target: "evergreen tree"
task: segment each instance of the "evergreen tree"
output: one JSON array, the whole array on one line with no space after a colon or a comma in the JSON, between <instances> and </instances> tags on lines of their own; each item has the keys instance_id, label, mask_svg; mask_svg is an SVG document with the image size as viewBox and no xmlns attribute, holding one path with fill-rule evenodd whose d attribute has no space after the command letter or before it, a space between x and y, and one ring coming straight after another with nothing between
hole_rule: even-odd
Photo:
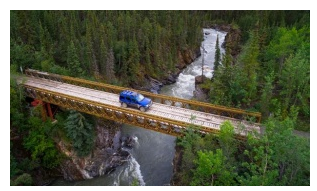
<instances>
[{"instance_id":1,"label":"evergreen tree","mask_svg":"<svg viewBox=\"0 0 317 191\"><path fill-rule=\"evenodd\" d=\"M135 36L133 37L133 41L130 41L129 45L128 54L129 54L127 64L128 62L128 67L129 77L130 81L135 82L136 82L137 78L137 76L139 65L140 55L138 45Z\"/></svg>"},{"instance_id":2,"label":"evergreen tree","mask_svg":"<svg viewBox=\"0 0 317 191\"><path fill-rule=\"evenodd\" d=\"M71 110L69 115L65 124L65 128L67 135L68 139L69 137L72 142L72 145L75 150L76 151L78 156L87 156L91 151L93 147L94 141L94 130L92 125L87 121L86 117L77 111Z\"/></svg>"},{"instance_id":3,"label":"evergreen tree","mask_svg":"<svg viewBox=\"0 0 317 191\"><path fill-rule=\"evenodd\" d=\"M117 33L112 23L108 21L106 25L106 33L108 38L107 39L107 47L113 47L115 46L116 36Z\"/></svg>"},{"instance_id":4,"label":"evergreen tree","mask_svg":"<svg viewBox=\"0 0 317 191\"><path fill-rule=\"evenodd\" d=\"M145 48L145 68L150 72L148 73L152 75L153 74L153 70L151 60L151 52L149 38L147 37L145 37L145 46L144 44Z\"/></svg>"},{"instance_id":5,"label":"evergreen tree","mask_svg":"<svg viewBox=\"0 0 317 191\"><path fill-rule=\"evenodd\" d=\"M116 73L120 76L121 80L125 83L127 83L129 79L128 80L128 75L127 70L128 72L127 57L127 47L128 47L126 42L122 41L118 41L115 46L115 60L119 63L117 64L116 65Z\"/></svg>"},{"instance_id":6,"label":"evergreen tree","mask_svg":"<svg viewBox=\"0 0 317 191\"><path fill-rule=\"evenodd\" d=\"M87 24L86 31L86 47L89 66L90 66L92 74L97 78L99 78L100 75L99 66L98 66L96 54L94 50L94 45L91 34L91 30L89 26L89 24Z\"/></svg>"},{"instance_id":7,"label":"evergreen tree","mask_svg":"<svg viewBox=\"0 0 317 191\"><path fill-rule=\"evenodd\" d=\"M218 70L219 64L220 66L221 59L219 44L219 39L217 34L216 46L215 48L216 50L215 55L214 66L213 70L214 68L213 76L215 76L215 71Z\"/></svg>"},{"instance_id":8,"label":"evergreen tree","mask_svg":"<svg viewBox=\"0 0 317 191\"><path fill-rule=\"evenodd\" d=\"M40 37L41 51L43 54L47 54L46 55L51 53L51 44L52 44L50 35L46 27L44 28L43 29L42 25L40 21Z\"/></svg>"},{"instance_id":9,"label":"evergreen tree","mask_svg":"<svg viewBox=\"0 0 317 191\"><path fill-rule=\"evenodd\" d=\"M231 53L231 49L226 46L226 50L225 54L222 55L223 58L222 61L224 67L228 67L233 65L233 59Z\"/></svg>"},{"instance_id":10,"label":"evergreen tree","mask_svg":"<svg viewBox=\"0 0 317 191\"><path fill-rule=\"evenodd\" d=\"M72 40L68 48L68 52L67 59L68 68L71 72L72 70L72 76L80 76L84 74L84 73L81 67L80 66L79 60L76 48Z\"/></svg>"},{"instance_id":11,"label":"evergreen tree","mask_svg":"<svg viewBox=\"0 0 317 191\"><path fill-rule=\"evenodd\" d=\"M282 99L281 100L283 104L281 109L283 110L284 114L288 112L291 106L297 106L303 108L301 110L306 117L309 117L310 114L309 109L310 101L309 103L310 93L310 74L309 76L310 71L309 58L307 57L308 53L302 48L293 56L292 54L285 62L284 67L278 83L282 89L280 93Z\"/></svg>"},{"instance_id":12,"label":"evergreen tree","mask_svg":"<svg viewBox=\"0 0 317 191\"><path fill-rule=\"evenodd\" d=\"M273 39L271 40L266 52L266 60L270 60L274 61L272 62L267 63L270 64L270 68L274 69L274 74L275 72L278 76L280 75L284 65L284 63L286 59L289 55L294 54L295 50L301 46L300 44L304 41L303 37L305 36L300 36L295 28L293 28L289 30L285 28L278 28L278 30Z\"/></svg>"},{"instance_id":13,"label":"evergreen tree","mask_svg":"<svg viewBox=\"0 0 317 191\"><path fill-rule=\"evenodd\" d=\"M259 69L259 64L258 59L259 51L258 36L257 31L255 31L250 34L250 38L247 43L242 52L239 61L243 69L243 74L245 78L244 82L242 82L244 87L245 86L248 93L247 92L246 102L250 104L251 100L255 98L257 91L257 77L258 77L257 73Z\"/></svg>"},{"instance_id":14,"label":"evergreen tree","mask_svg":"<svg viewBox=\"0 0 317 191\"><path fill-rule=\"evenodd\" d=\"M102 39L100 47L100 72L102 75L106 75L107 69L107 51L105 45L104 40Z\"/></svg>"},{"instance_id":15,"label":"evergreen tree","mask_svg":"<svg viewBox=\"0 0 317 191\"><path fill-rule=\"evenodd\" d=\"M262 90L261 101L261 108L262 118L265 118L269 116L269 108L271 100L273 95L273 91L274 73L271 73L271 74L265 77L265 82L264 86Z\"/></svg>"},{"instance_id":16,"label":"evergreen tree","mask_svg":"<svg viewBox=\"0 0 317 191\"><path fill-rule=\"evenodd\" d=\"M106 61L107 59L106 68L107 66L106 73L106 77L108 81L112 81L111 80L113 81L115 77L114 67L115 61L114 54L112 49L109 49L107 54L107 58Z\"/></svg>"}]
</instances>

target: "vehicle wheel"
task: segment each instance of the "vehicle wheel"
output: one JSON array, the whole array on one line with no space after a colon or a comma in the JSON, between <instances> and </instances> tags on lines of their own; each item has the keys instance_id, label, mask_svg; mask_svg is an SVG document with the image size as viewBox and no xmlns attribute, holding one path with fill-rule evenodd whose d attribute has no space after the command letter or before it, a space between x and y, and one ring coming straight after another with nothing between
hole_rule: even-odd
<instances>
[{"instance_id":1,"label":"vehicle wheel","mask_svg":"<svg viewBox=\"0 0 317 191\"><path fill-rule=\"evenodd\" d=\"M144 107L140 107L140 111L145 112L145 108Z\"/></svg>"},{"instance_id":2,"label":"vehicle wheel","mask_svg":"<svg viewBox=\"0 0 317 191\"><path fill-rule=\"evenodd\" d=\"M125 108L127 107L127 104L126 103L122 103L121 106Z\"/></svg>"}]
</instances>

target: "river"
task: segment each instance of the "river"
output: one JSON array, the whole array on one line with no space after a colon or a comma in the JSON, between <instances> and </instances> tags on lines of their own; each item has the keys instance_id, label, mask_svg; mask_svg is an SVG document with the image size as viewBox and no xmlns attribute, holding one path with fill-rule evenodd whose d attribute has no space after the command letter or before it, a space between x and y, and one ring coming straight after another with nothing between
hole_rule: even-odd
<instances>
[{"instance_id":1,"label":"river","mask_svg":"<svg viewBox=\"0 0 317 191\"><path fill-rule=\"evenodd\" d=\"M122 131L122 135L133 135L136 141L135 146L129 150L132 156L127 163L119 167L113 172L110 174L87 180L81 181L67 182L61 179L56 181L53 185L81 185L120 186L118 185L124 186L131 185L132 182L137 180L140 185L157 186L169 185L172 177L173 170L173 166L172 162L175 154L175 137L148 130L141 128L128 125L123 125ZM201 75L202 63L202 55L182 71L174 84L164 86L159 93L182 98L189 99L193 98L193 92L195 89L195 76ZM204 58L204 75L210 79L212 76L212 71L215 53L215 49L217 34L219 38L219 47L224 41L226 33L217 31L213 29L204 29L204 40L202 43L201 51ZM224 49L220 48L221 53L224 53ZM203 48L206 50L203 55Z\"/></svg>"}]
</instances>

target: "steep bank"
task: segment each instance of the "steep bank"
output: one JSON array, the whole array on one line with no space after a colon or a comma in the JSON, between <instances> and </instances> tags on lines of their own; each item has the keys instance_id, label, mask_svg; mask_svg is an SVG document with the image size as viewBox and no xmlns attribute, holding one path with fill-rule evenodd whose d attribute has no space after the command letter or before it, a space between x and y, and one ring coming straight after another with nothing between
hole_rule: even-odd
<instances>
[{"instance_id":1,"label":"steep bank","mask_svg":"<svg viewBox=\"0 0 317 191\"><path fill-rule=\"evenodd\" d=\"M102 119L98 119L96 129L96 136L95 145L93 150L88 156L84 157L78 157L75 152L72 148L71 145L64 140L60 139L57 142L57 146L61 153L65 154L67 158L61 165L60 170L62 175L64 179L69 181L78 180L89 179L94 177L103 175L109 173L114 170L117 166L121 165L128 159L129 153L125 151L121 150L121 124L111 121Z\"/></svg>"},{"instance_id":2,"label":"steep bank","mask_svg":"<svg viewBox=\"0 0 317 191\"><path fill-rule=\"evenodd\" d=\"M210 28L212 28L218 31L223 31L227 32L224 43L221 46L221 47L226 49L226 51L230 51L231 56L235 59L237 56L241 51L241 41L242 33L240 29L236 27L229 24L230 25L219 25L215 24L210 26Z\"/></svg>"},{"instance_id":3,"label":"steep bank","mask_svg":"<svg viewBox=\"0 0 317 191\"><path fill-rule=\"evenodd\" d=\"M173 175L171 181L171 185L174 186L179 186L180 178L180 174L176 172L180 172L181 168L181 164L183 156L183 152L181 147L179 146L175 146L175 155L173 161Z\"/></svg>"}]
</instances>

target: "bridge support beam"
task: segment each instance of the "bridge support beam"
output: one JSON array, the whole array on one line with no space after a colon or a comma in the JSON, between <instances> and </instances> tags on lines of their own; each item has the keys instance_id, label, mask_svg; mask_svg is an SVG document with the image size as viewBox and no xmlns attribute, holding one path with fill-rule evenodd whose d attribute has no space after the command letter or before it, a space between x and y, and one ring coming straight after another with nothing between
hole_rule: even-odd
<instances>
[{"instance_id":1,"label":"bridge support beam","mask_svg":"<svg viewBox=\"0 0 317 191\"><path fill-rule=\"evenodd\" d=\"M41 105L41 111L42 121L46 121L47 119L47 114L45 106L45 103L41 101L40 102L39 104Z\"/></svg>"},{"instance_id":2,"label":"bridge support beam","mask_svg":"<svg viewBox=\"0 0 317 191\"><path fill-rule=\"evenodd\" d=\"M52 112L50 103L45 103L48 114L52 121L54 121L53 115Z\"/></svg>"},{"instance_id":3,"label":"bridge support beam","mask_svg":"<svg viewBox=\"0 0 317 191\"><path fill-rule=\"evenodd\" d=\"M43 121L46 121L48 116L50 117L52 121L55 121L54 118L51 108L51 107L50 103L45 102L40 100L35 99L31 104L33 106L40 106L41 108L41 116Z\"/></svg>"}]
</instances>

